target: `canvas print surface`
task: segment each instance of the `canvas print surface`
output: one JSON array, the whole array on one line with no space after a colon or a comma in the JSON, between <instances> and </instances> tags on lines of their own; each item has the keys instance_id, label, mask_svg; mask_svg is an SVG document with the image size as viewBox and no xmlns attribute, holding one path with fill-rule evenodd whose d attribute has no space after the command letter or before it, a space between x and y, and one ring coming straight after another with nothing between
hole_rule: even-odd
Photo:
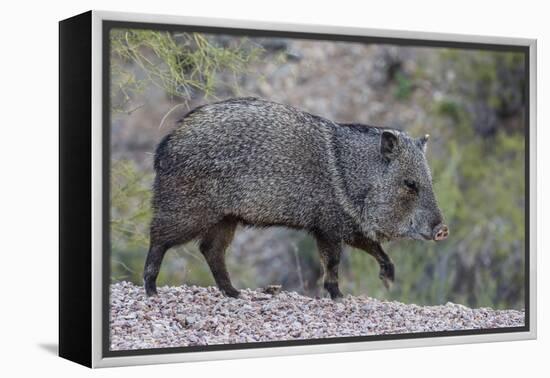
<instances>
[{"instance_id":1,"label":"canvas print surface","mask_svg":"<svg viewBox=\"0 0 550 378\"><path fill-rule=\"evenodd\" d=\"M207 350L215 346L240 347L251 344L261 346L354 341L388 337L435 336L466 332L512 332L526 327L526 55L521 51L490 48L426 46L421 42L393 43L382 41L246 32L116 26L107 31L109 93L108 108L110 216L108 222L108 349L113 352L164 350Z\"/></svg>"}]
</instances>

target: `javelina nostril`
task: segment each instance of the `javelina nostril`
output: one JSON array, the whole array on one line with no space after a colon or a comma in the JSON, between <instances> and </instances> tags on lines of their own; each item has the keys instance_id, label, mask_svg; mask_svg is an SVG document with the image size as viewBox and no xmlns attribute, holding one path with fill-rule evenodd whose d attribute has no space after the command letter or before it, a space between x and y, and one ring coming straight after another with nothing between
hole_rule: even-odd
<instances>
[{"instance_id":1,"label":"javelina nostril","mask_svg":"<svg viewBox=\"0 0 550 378\"><path fill-rule=\"evenodd\" d=\"M445 224L440 224L434 228L434 235L433 239L436 241L439 241L444 240L448 237L449 233L449 231L448 226L444 225Z\"/></svg>"}]
</instances>

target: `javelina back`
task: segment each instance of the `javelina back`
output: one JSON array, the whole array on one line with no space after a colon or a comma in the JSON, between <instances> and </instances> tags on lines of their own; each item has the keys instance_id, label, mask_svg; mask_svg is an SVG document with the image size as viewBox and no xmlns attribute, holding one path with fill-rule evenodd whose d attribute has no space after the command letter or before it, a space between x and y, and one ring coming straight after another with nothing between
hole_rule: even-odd
<instances>
[{"instance_id":1,"label":"javelina back","mask_svg":"<svg viewBox=\"0 0 550 378\"><path fill-rule=\"evenodd\" d=\"M236 297L240 294L232 285L225 264L224 254L238 224L261 227L284 226L309 231L316 239L324 272L324 286L333 299L342 296L338 286L338 267L344 243L363 250L372 255L380 265L380 277L386 286L394 279L394 265L381 246L380 242L401 238L444 240L448 233L433 193L429 168L425 156L427 137L413 139L402 131L356 124L340 124L289 106L254 98L238 98L198 107L183 117L179 126L163 139L157 147L154 165L156 171L149 250L144 271L145 288L148 295L156 295L156 280L164 254L169 248L196 239L218 286L225 295Z\"/></svg>"}]
</instances>

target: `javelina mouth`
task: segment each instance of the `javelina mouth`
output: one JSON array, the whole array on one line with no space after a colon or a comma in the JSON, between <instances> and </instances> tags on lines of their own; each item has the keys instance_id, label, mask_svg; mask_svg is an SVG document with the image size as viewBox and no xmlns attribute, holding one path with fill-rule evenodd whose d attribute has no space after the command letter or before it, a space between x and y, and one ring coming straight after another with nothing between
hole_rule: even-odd
<instances>
[{"instance_id":1,"label":"javelina mouth","mask_svg":"<svg viewBox=\"0 0 550 378\"><path fill-rule=\"evenodd\" d=\"M432 235L423 234L420 234L423 239L429 241L434 239L430 236Z\"/></svg>"},{"instance_id":2,"label":"javelina mouth","mask_svg":"<svg viewBox=\"0 0 550 378\"><path fill-rule=\"evenodd\" d=\"M421 232L415 231L413 231L404 236L415 240L426 240L428 241L433 240L432 236Z\"/></svg>"}]
</instances>

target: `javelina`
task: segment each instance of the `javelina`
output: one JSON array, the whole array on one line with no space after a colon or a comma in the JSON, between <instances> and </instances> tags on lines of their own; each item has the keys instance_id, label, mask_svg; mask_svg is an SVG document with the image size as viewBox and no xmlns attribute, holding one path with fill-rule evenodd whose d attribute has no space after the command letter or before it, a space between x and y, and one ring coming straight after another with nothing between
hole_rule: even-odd
<instances>
[{"instance_id":1,"label":"javelina","mask_svg":"<svg viewBox=\"0 0 550 378\"><path fill-rule=\"evenodd\" d=\"M433 192L430 172L425 156L427 137L414 139L401 131L358 124L340 124L286 105L255 98L238 98L197 107L182 118L179 126L165 137L157 147L154 164L156 172L152 205L153 215L150 232L150 247L144 268L144 282L147 295L156 295L156 280L164 254L170 248L196 239L220 290L227 296L236 297L240 294L232 285L226 267L224 254L238 224L261 227L283 226L307 231L316 238L324 273L324 287L333 299L342 296L338 286L338 267L344 243L363 250L372 255L380 265L380 277L386 286L394 279L394 265L381 246L381 242L401 238L443 240L449 235Z\"/></svg>"}]
</instances>

